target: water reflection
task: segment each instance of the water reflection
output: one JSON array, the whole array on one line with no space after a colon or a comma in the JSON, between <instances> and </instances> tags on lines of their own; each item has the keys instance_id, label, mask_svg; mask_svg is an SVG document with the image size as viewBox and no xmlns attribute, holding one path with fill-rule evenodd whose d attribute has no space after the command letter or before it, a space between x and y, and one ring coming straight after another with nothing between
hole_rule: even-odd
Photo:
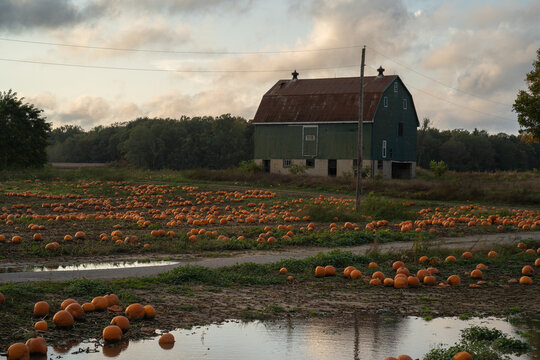
<instances>
[{"instance_id":1,"label":"water reflection","mask_svg":"<svg viewBox=\"0 0 540 360\"><path fill-rule=\"evenodd\" d=\"M22 266L8 266L0 267L0 273L27 272L57 271L94 270L108 269L129 268L152 266L162 266L179 264L178 262L172 261L124 261L121 262L86 263L67 265L58 265L60 264L39 266L32 265Z\"/></svg>"},{"instance_id":2,"label":"water reflection","mask_svg":"<svg viewBox=\"0 0 540 360\"><path fill-rule=\"evenodd\" d=\"M459 340L460 330L473 325L496 327L511 336L521 338L515 331L520 330L532 334L531 345L538 346L540 339L540 321L532 321L525 324L513 325L505 321L491 318L483 319L474 319L463 321L456 318L439 318L429 321L413 317L396 319L370 314L351 314L351 318L346 321L337 322L330 319L288 320L266 323L257 321L246 323L235 321L195 328L190 330L183 329L172 332L176 340L172 348L167 349L159 348L158 339L124 342L103 347L100 353L61 354L63 359L102 359L107 356L119 359L198 359L202 358L209 359L330 359L381 360L388 356L407 354L415 358L420 358L434 346L442 342L450 345ZM509 358L524 360L540 359L540 353L538 349L531 353ZM52 348L48 356L53 358L59 353Z\"/></svg>"}]
</instances>

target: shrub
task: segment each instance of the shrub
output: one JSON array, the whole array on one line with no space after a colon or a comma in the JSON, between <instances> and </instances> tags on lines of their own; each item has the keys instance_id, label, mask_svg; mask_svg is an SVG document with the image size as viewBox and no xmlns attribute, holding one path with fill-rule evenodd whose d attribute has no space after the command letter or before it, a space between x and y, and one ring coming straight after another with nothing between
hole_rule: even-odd
<instances>
[{"instance_id":1,"label":"shrub","mask_svg":"<svg viewBox=\"0 0 540 360\"><path fill-rule=\"evenodd\" d=\"M443 161L436 161L432 160L430 163L430 168L432 172L436 175L440 177L445 174L448 169L448 168L445 162Z\"/></svg>"}]
</instances>

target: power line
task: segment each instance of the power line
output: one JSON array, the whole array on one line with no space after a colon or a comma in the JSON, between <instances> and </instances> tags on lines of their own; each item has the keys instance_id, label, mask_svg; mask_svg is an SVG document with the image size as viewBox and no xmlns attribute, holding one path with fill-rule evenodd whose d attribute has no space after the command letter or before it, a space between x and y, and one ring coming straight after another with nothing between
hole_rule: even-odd
<instances>
[{"instance_id":1,"label":"power line","mask_svg":"<svg viewBox=\"0 0 540 360\"><path fill-rule=\"evenodd\" d=\"M444 83L434 78L424 74L394 59L383 54L370 46L371 50L389 60L408 70L413 72L421 76L437 83L443 86L448 88L476 98L496 104L506 106L513 106L510 104L504 103L496 101L476 95L467 92L451 86Z\"/></svg>"},{"instance_id":2,"label":"power line","mask_svg":"<svg viewBox=\"0 0 540 360\"><path fill-rule=\"evenodd\" d=\"M339 47L313 49L295 50L256 51L195 51L191 50L183 51L178 50L150 49L125 48L94 46L76 44L47 42L16 39L4 38L0 38L1 41L32 44L76 48L113 51L132 52L159 53L177 54L196 55L246 55L269 54L303 53L332 51L354 49L363 47L362 45L358 45Z\"/></svg>"},{"instance_id":3,"label":"power line","mask_svg":"<svg viewBox=\"0 0 540 360\"><path fill-rule=\"evenodd\" d=\"M234 69L208 70L201 69L201 70L194 69L188 70L160 69L150 68L113 67L114 66L89 65L66 63L35 61L20 59L0 58L0 61L34 64L69 67L98 69L117 70L132 71L155 72L189 73L261 73L284 72L290 71L290 69L251 70L238 70ZM328 70L350 68L356 68L360 65L356 64L354 65L349 65L332 67L310 68L297 68L301 71L309 71Z\"/></svg>"}]
</instances>

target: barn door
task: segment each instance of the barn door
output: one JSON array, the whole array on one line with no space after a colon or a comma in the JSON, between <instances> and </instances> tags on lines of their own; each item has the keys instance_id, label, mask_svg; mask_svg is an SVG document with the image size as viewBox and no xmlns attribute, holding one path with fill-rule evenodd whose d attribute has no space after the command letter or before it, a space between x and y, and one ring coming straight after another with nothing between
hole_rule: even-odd
<instances>
[{"instance_id":1,"label":"barn door","mask_svg":"<svg viewBox=\"0 0 540 360\"><path fill-rule=\"evenodd\" d=\"M317 156L318 133L318 125L304 125L303 128L303 138L302 151L304 157L313 156Z\"/></svg>"}]
</instances>

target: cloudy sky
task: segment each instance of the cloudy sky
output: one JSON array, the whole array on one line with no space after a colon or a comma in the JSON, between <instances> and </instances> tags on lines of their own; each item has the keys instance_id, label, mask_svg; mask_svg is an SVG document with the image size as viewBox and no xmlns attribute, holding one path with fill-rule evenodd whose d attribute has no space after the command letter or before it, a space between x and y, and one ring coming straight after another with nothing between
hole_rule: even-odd
<instances>
[{"instance_id":1,"label":"cloudy sky","mask_svg":"<svg viewBox=\"0 0 540 360\"><path fill-rule=\"evenodd\" d=\"M517 116L511 110L517 91L526 88L525 75L530 70L540 44L540 2L533 0L376 0L114 0L0 0L0 91L11 89L46 111L45 115L54 127L72 123L86 128L131 120L141 116L178 118L182 116L233 114L252 119L263 94L279 79L288 79L295 68L303 78L359 76L361 45L366 45L366 75L376 75L375 69L382 64L388 74L398 74L413 95L419 118L430 117L435 127L443 129L463 128L470 130L477 128L497 132L518 133Z\"/></svg>"}]
</instances>

